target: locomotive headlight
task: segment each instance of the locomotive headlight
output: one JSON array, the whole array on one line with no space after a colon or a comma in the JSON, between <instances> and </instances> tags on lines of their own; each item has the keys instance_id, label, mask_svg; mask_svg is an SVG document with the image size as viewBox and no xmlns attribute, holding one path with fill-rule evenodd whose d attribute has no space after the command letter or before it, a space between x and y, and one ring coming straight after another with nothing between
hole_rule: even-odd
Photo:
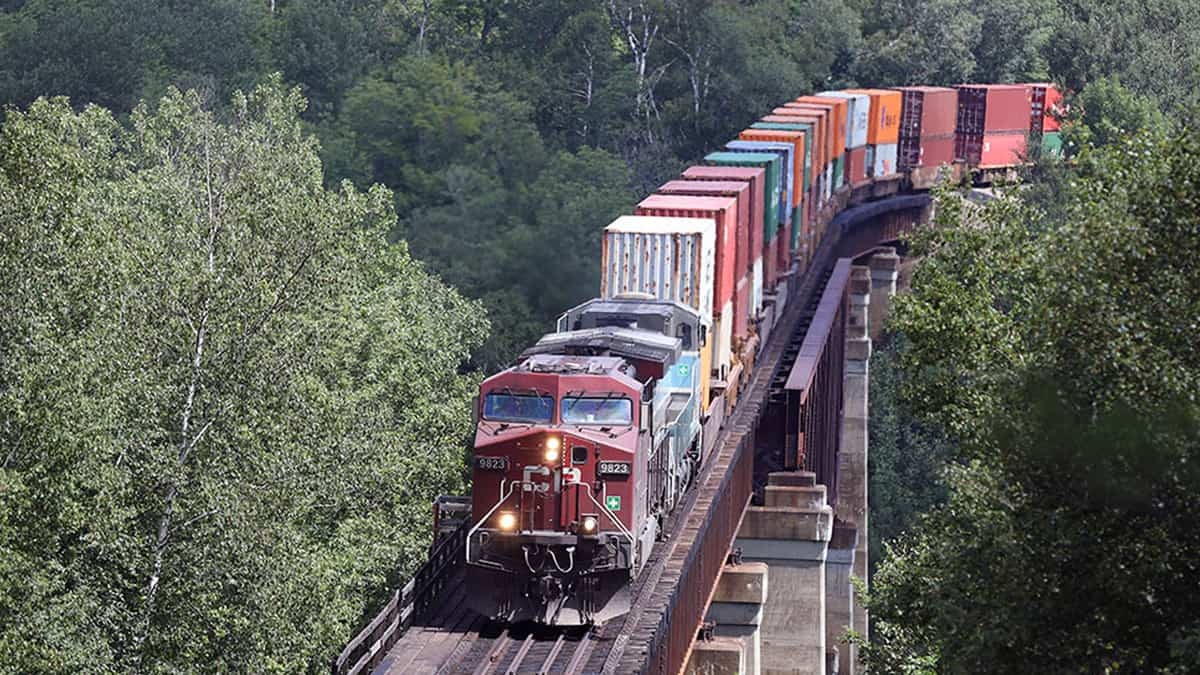
<instances>
[{"instance_id":1,"label":"locomotive headlight","mask_svg":"<svg viewBox=\"0 0 1200 675\"><path fill-rule=\"evenodd\" d=\"M546 438L544 455L546 462L554 462L558 461L560 454L561 441L557 437L553 437Z\"/></svg>"},{"instance_id":2,"label":"locomotive headlight","mask_svg":"<svg viewBox=\"0 0 1200 675\"><path fill-rule=\"evenodd\" d=\"M585 516L581 522L581 529L584 534L593 534L597 531L598 521L595 516Z\"/></svg>"},{"instance_id":3,"label":"locomotive headlight","mask_svg":"<svg viewBox=\"0 0 1200 675\"><path fill-rule=\"evenodd\" d=\"M517 522L516 517L513 513L507 512L500 513L498 520L498 524L500 529L508 531L514 530Z\"/></svg>"}]
</instances>

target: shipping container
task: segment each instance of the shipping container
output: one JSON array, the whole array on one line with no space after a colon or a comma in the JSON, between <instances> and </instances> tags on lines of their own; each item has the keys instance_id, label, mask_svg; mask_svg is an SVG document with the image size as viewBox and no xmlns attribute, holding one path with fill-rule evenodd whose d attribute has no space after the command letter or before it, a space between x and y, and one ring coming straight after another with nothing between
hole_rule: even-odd
<instances>
[{"instance_id":1,"label":"shipping container","mask_svg":"<svg viewBox=\"0 0 1200 675\"><path fill-rule=\"evenodd\" d=\"M764 249L765 213L764 191L767 181L765 168L746 166L691 166L683 172L682 178L687 181L733 181L744 182L750 186L751 198L751 225L748 236L750 243L748 253L750 257L749 265L752 271L748 321L756 321L762 306L762 296L764 284L764 266L762 254Z\"/></svg>"},{"instance_id":2,"label":"shipping container","mask_svg":"<svg viewBox=\"0 0 1200 675\"><path fill-rule=\"evenodd\" d=\"M761 232L761 224L751 218L754 211L751 183L746 181L721 181L675 180L664 184L656 190L656 194L667 195L714 196L734 198L737 203L736 242L733 302L734 316L733 333L736 338L747 339L749 323L757 314L758 308L749 306L753 295L754 261L761 257L761 245L751 254L751 231ZM761 203L756 207L761 210Z\"/></svg>"},{"instance_id":3,"label":"shipping container","mask_svg":"<svg viewBox=\"0 0 1200 675\"><path fill-rule=\"evenodd\" d=\"M889 144L873 145L868 145L868 175L872 177L882 177L899 172L897 160L898 154L898 143Z\"/></svg>"},{"instance_id":4,"label":"shipping container","mask_svg":"<svg viewBox=\"0 0 1200 675\"><path fill-rule=\"evenodd\" d=\"M778 115L786 115L788 110L801 111L808 113L819 113L825 116L827 123L827 140L828 154L826 175L829 184L828 191L830 195L844 184L845 166L844 162L846 135L846 113L847 103L845 99L806 96L786 104L780 108L776 108L772 112Z\"/></svg>"},{"instance_id":5,"label":"shipping container","mask_svg":"<svg viewBox=\"0 0 1200 675\"><path fill-rule=\"evenodd\" d=\"M635 210L635 215L650 216L694 218L710 218L716 226L715 235L714 308L721 307L728 302L732 302L736 282L737 230L738 205L736 198L720 196L651 195L640 201Z\"/></svg>"},{"instance_id":6,"label":"shipping container","mask_svg":"<svg viewBox=\"0 0 1200 675\"><path fill-rule=\"evenodd\" d=\"M831 182L833 156L832 108L814 106L809 108L796 108L784 107L776 108L772 114L762 118L762 122L777 123L813 123L817 142L814 146L813 181L820 189L819 193L821 203L827 201L832 194L833 187Z\"/></svg>"},{"instance_id":7,"label":"shipping container","mask_svg":"<svg viewBox=\"0 0 1200 675\"><path fill-rule=\"evenodd\" d=\"M850 185L855 185L863 182L867 179L866 170L866 146L861 146L848 150L847 155L847 179Z\"/></svg>"},{"instance_id":8,"label":"shipping container","mask_svg":"<svg viewBox=\"0 0 1200 675\"><path fill-rule=\"evenodd\" d=\"M870 125L870 97L865 94L842 91L824 91L817 95L822 97L839 98L847 100L846 139L846 149L865 147L868 142L868 129Z\"/></svg>"},{"instance_id":9,"label":"shipping container","mask_svg":"<svg viewBox=\"0 0 1200 675\"><path fill-rule=\"evenodd\" d=\"M1029 116L1032 105L1029 87L1025 85L972 84L955 86L959 93L958 100L958 115L956 127L956 133L976 134L1020 131L1027 132L1029 127Z\"/></svg>"},{"instance_id":10,"label":"shipping container","mask_svg":"<svg viewBox=\"0 0 1200 675\"><path fill-rule=\"evenodd\" d=\"M824 201L824 196L821 190L823 173L817 159L819 141L819 119L811 118L774 116L778 119L790 120L786 122L757 122L751 125L752 129L767 131L799 131L805 134L804 200L800 207L802 215L801 222L805 225L804 230L811 230L811 224L816 216L819 207ZM792 232L797 236L804 238L801 228L793 227ZM798 248L798 242L793 239L792 248Z\"/></svg>"},{"instance_id":11,"label":"shipping container","mask_svg":"<svg viewBox=\"0 0 1200 675\"><path fill-rule=\"evenodd\" d=\"M679 302L698 311L706 324L712 326L716 228L713 219L640 216L621 216L605 228L602 244L602 266L601 297L612 298L631 293L644 293L658 299Z\"/></svg>"},{"instance_id":12,"label":"shipping container","mask_svg":"<svg viewBox=\"0 0 1200 675\"><path fill-rule=\"evenodd\" d=\"M778 229L782 187L781 182L783 161L778 153L722 152L716 152L705 156L705 162L711 165L727 167L757 167L765 170L764 201L764 225L760 241L763 247L761 288L768 288L773 286L775 279L775 271L774 260L767 255L767 250ZM761 307L761 299L757 306Z\"/></svg>"},{"instance_id":13,"label":"shipping container","mask_svg":"<svg viewBox=\"0 0 1200 675\"><path fill-rule=\"evenodd\" d=\"M1060 119L1064 112L1062 108L1062 94L1054 84L1048 83L1032 83L1027 85L1030 89L1031 101L1031 110L1030 131L1035 134L1060 130Z\"/></svg>"},{"instance_id":14,"label":"shipping container","mask_svg":"<svg viewBox=\"0 0 1200 675\"><path fill-rule=\"evenodd\" d=\"M991 133L985 133L982 137L979 154L977 160L968 160L968 163L984 168L998 168L1017 165L1025 162L1027 155L1027 143L1028 133L1023 132Z\"/></svg>"},{"instance_id":15,"label":"shipping container","mask_svg":"<svg viewBox=\"0 0 1200 675\"><path fill-rule=\"evenodd\" d=\"M739 135L740 140L756 142L778 142L789 143L793 146L792 197L793 216L789 227L784 231L785 236L778 240L788 256L797 249L808 226L806 205L804 196L807 190L806 179L808 172L805 160L806 155L807 137L804 132L748 129L742 131Z\"/></svg>"},{"instance_id":16,"label":"shipping container","mask_svg":"<svg viewBox=\"0 0 1200 675\"><path fill-rule=\"evenodd\" d=\"M1045 156L1060 158L1063 156L1063 144L1061 132L1057 131L1048 131L1043 134L1041 143L1042 151Z\"/></svg>"},{"instance_id":17,"label":"shipping container","mask_svg":"<svg viewBox=\"0 0 1200 675\"><path fill-rule=\"evenodd\" d=\"M897 167L901 172L916 167L930 167L954 161L955 134L957 117L957 91L951 88L915 86L898 88L902 95L900 124L898 132Z\"/></svg>"},{"instance_id":18,"label":"shipping container","mask_svg":"<svg viewBox=\"0 0 1200 675\"><path fill-rule=\"evenodd\" d=\"M846 133L848 121L848 103L846 99L834 97L808 96L801 96L788 103L784 103L784 107L800 107L808 105L814 105L831 106L834 118L832 129L834 136L834 147L840 155L848 147Z\"/></svg>"},{"instance_id":19,"label":"shipping container","mask_svg":"<svg viewBox=\"0 0 1200 675\"><path fill-rule=\"evenodd\" d=\"M791 195L793 187L792 175L794 163L793 156L795 148L793 144L789 143L760 141L732 141L726 144L726 149L733 151L775 153L781 158L781 168L782 192L779 210L780 216L778 226L769 236L764 233L764 238L768 245L775 243L775 234L780 229L790 229L795 211L791 204Z\"/></svg>"},{"instance_id":20,"label":"shipping container","mask_svg":"<svg viewBox=\"0 0 1200 675\"><path fill-rule=\"evenodd\" d=\"M938 137L954 134L956 130L958 93L955 89L943 87L911 86L897 89L902 93L901 119L899 133L900 137L909 136Z\"/></svg>"},{"instance_id":21,"label":"shipping container","mask_svg":"<svg viewBox=\"0 0 1200 675\"><path fill-rule=\"evenodd\" d=\"M898 143L899 135L900 116L902 107L902 92L896 90L876 89L851 89L846 92L868 95L870 102L870 116L867 131L867 145L882 145Z\"/></svg>"},{"instance_id":22,"label":"shipping container","mask_svg":"<svg viewBox=\"0 0 1200 675\"><path fill-rule=\"evenodd\" d=\"M606 227L602 241L602 263L601 298L613 298L631 294L646 294L658 299L679 302L698 311L709 336L704 339L700 349L701 371L720 375L731 367L731 356L719 354L715 349L717 341L710 336L719 333L720 314L714 315L712 291L715 271L715 225L713 220L704 218L675 218L648 216L622 216ZM704 378L702 390L707 389L708 379Z\"/></svg>"}]
</instances>

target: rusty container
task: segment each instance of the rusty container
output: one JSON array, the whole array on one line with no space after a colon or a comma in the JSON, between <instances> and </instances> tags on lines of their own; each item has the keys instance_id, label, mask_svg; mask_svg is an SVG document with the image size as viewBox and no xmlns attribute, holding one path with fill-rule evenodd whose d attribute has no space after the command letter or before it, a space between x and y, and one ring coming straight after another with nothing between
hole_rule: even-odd
<instances>
[{"instance_id":1,"label":"rusty container","mask_svg":"<svg viewBox=\"0 0 1200 675\"><path fill-rule=\"evenodd\" d=\"M601 297L611 298L630 293L646 293L658 299L678 302L697 310L705 320L711 322L713 318L713 289L714 285L716 225L713 219L640 216L621 216L605 228L602 244L602 264Z\"/></svg>"},{"instance_id":2,"label":"rusty container","mask_svg":"<svg viewBox=\"0 0 1200 675\"><path fill-rule=\"evenodd\" d=\"M898 132L897 157L896 162L899 170L904 171L917 167L935 167L941 164L953 162L955 157L955 134L957 115L957 91L952 88L915 86L898 88L902 95L901 116Z\"/></svg>"},{"instance_id":3,"label":"rusty container","mask_svg":"<svg viewBox=\"0 0 1200 675\"><path fill-rule=\"evenodd\" d=\"M764 189L767 182L765 168L734 166L692 166L684 171L681 178L686 181L718 181L743 182L749 185L750 195L750 225L747 236L749 242L748 255L748 264L751 271L748 310L748 319L751 323L756 320L762 305L762 295L764 283L764 271L763 252L765 247L763 239L764 207Z\"/></svg>"},{"instance_id":4,"label":"rusty container","mask_svg":"<svg viewBox=\"0 0 1200 675\"><path fill-rule=\"evenodd\" d=\"M736 250L734 269L733 318L733 336L744 339L748 336L749 322L757 310L749 307L754 274L751 251L750 231L756 227L751 218L752 206L751 183L742 181L718 181L676 180L665 183L656 190L656 194L733 198L737 201Z\"/></svg>"}]
</instances>

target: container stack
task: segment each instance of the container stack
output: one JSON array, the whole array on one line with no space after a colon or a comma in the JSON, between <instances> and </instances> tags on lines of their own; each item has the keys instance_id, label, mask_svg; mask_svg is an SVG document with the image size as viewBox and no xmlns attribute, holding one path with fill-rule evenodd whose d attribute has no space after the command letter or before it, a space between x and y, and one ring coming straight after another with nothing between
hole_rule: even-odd
<instances>
[{"instance_id":1,"label":"container stack","mask_svg":"<svg viewBox=\"0 0 1200 675\"><path fill-rule=\"evenodd\" d=\"M823 200L821 176L820 153L818 147L820 142L819 119L814 117L786 118L780 122L757 122L751 125L750 131L769 132L792 132L802 134L804 143L803 167L801 171L802 201L800 205L800 227L793 226L792 233L791 249L807 263L811 253L808 246L813 223L817 215L817 209ZM743 136L749 137L746 131Z\"/></svg>"},{"instance_id":2,"label":"container stack","mask_svg":"<svg viewBox=\"0 0 1200 675\"><path fill-rule=\"evenodd\" d=\"M1055 85L1048 83L1029 83L1031 98L1030 136L1035 139L1040 139L1042 153L1052 157L1062 157L1062 142L1060 126L1060 118L1062 114L1062 95Z\"/></svg>"},{"instance_id":3,"label":"container stack","mask_svg":"<svg viewBox=\"0 0 1200 675\"><path fill-rule=\"evenodd\" d=\"M845 180L847 185L854 185L865 181L867 177L867 164L866 157L868 141L868 128L870 124L870 97L866 94L847 91L825 91L817 95L824 97L844 99L847 103L846 130L845 134L846 144L845 150L846 156Z\"/></svg>"},{"instance_id":4,"label":"container stack","mask_svg":"<svg viewBox=\"0 0 1200 675\"><path fill-rule=\"evenodd\" d=\"M777 269L786 270L790 268L792 257L801 253L798 249L807 222L804 196L808 190L806 169L807 137L804 131L795 131L746 129L739 133L739 141L775 143L784 143L792 145L789 189L791 197L790 204L785 205L792 211L790 227L782 229L778 232L775 248L777 254L776 263Z\"/></svg>"},{"instance_id":5,"label":"container stack","mask_svg":"<svg viewBox=\"0 0 1200 675\"><path fill-rule=\"evenodd\" d=\"M1032 104L1030 90L1025 84L1011 85L958 85L958 109L955 148L955 157L982 169L1010 166L1024 161Z\"/></svg>"},{"instance_id":6,"label":"container stack","mask_svg":"<svg viewBox=\"0 0 1200 675\"><path fill-rule=\"evenodd\" d=\"M957 92L953 89L941 87L914 86L898 88L902 96L900 122L898 132L898 149L897 162L900 172L922 167L935 167L954 162L955 156L957 105Z\"/></svg>"},{"instance_id":7,"label":"container stack","mask_svg":"<svg viewBox=\"0 0 1200 675\"><path fill-rule=\"evenodd\" d=\"M847 100L833 97L803 96L783 105L784 108L807 111L819 111L829 117L828 133L832 136L831 147L832 152L829 184L830 193L839 189L845 184L846 166L845 156L848 106ZM782 114L779 109L775 109L774 114Z\"/></svg>"},{"instance_id":8,"label":"container stack","mask_svg":"<svg viewBox=\"0 0 1200 675\"><path fill-rule=\"evenodd\" d=\"M895 174L898 170L897 160L900 116L902 103L902 92L894 90L872 89L856 89L849 92L869 95L870 103L870 116L868 122L866 160L867 177L877 177Z\"/></svg>"},{"instance_id":9,"label":"container stack","mask_svg":"<svg viewBox=\"0 0 1200 675\"><path fill-rule=\"evenodd\" d=\"M673 185L678 182L699 183L710 185L736 185L745 187L749 201L749 217L746 223L745 239L746 245L745 252L746 276L748 289L748 301L745 307L745 319L750 326L757 320L763 299L764 270L763 261L764 234L766 214L765 209L764 190L767 184L767 171L763 168L740 166L693 166L685 170L680 181L674 181L666 185ZM738 260L744 256L739 252ZM743 240L739 237L739 247Z\"/></svg>"},{"instance_id":10,"label":"container stack","mask_svg":"<svg viewBox=\"0 0 1200 675\"><path fill-rule=\"evenodd\" d=\"M749 337L750 320L755 310L750 307L753 282L753 269L748 258L751 245L750 232L753 227L762 227L752 221L753 203L751 183L743 181L721 181L675 180L664 184L656 190L656 195L731 198L736 201L736 217L735 221L732 308L732 332L735 350L739 343ZM724 260L719 249L717 268L719 271ZM721 234L718 229L717 240L721 240Z\"/></svg>"},{"instance_id":11,"label":"container stack","mask_svg":"<svg viewBox=\"0 0 1200 675\"><path fill-rule=\"evenodd\" d=\"M774 252L769 245L776 237L779 228L782 191L783 162L778 154L772 153L742 152L715 152L705 157L706 164L716 167L746 167L763 169L765 174L763 220L762 229L757 240L758 246L751 249L759 253L762 267L762 287L764 292L774 288L777 278ZM691 179L694 174L690 168L684 175L684 179Z\"/></svg>"}]
</instances>

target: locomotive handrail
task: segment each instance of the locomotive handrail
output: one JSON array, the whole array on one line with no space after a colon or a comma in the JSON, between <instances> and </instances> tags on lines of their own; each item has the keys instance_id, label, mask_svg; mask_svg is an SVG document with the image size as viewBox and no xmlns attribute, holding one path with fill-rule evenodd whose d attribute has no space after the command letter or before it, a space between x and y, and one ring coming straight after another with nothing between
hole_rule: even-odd
<instances>
[{"instance_id":1,"label":"locomotive handrail","mask_svg":"<svg viewBox=\"0 0 1200 675\"><path fill-rule=\"evenodd\" d=\"M523 484L523 481L513 481L508 483L509 489L507 493L503 492L507 482L502 479L500 482L501 496L488 512L477 522L472 526L466 536L464 559L469 565L470 557L470 542L476 532L492 515L500 506L504 504L512 493L518 483Z\"/></svg>"},{"instance_id":2,"label":"locomotive handrail","mask_svg":"<svg viewBox=\"0 0 1200 675\"><path fill-rule=\"evenodd\" d=\"M332 675L356 675L367 673L379 663L390 648L407 630L421 613L441 591L448 577L447 570L457 562L464 549L469 521L463 521L452 534L437 545L428 559L402 588L395 590L380 612L355 636L331 663Z\"/></svg>"}]
</instances>

